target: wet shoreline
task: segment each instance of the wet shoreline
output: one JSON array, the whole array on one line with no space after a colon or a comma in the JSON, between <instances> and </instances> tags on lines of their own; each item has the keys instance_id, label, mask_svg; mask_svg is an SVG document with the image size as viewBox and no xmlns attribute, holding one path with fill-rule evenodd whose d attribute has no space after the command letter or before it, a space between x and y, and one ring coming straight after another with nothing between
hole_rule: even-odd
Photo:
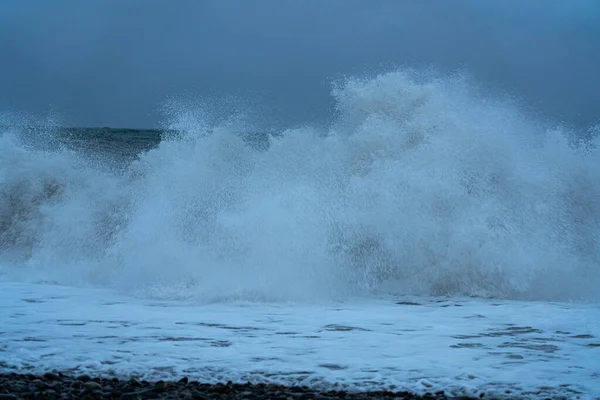
<instances>
[{"instance_id":1,"label":"wet shoreline","mask_svg":"<svg viewBox=\"0 0 600 400\"><path fill-rule=\"evenodd\" d=\"M109 378L94 377L87 375L73 376L60 373L47 373L43 375L8 373L0 373L0 400L33 399L173 399L266 399L305 400L318 399L322 400L333 399L358 400L375 399L434 400L473 400L481 398L492 399L481 394L478 398L470 397L448 397L444 392L426 393L422 396L408 392L372 391L366 392L336 391L323 391L301 386L290 386L271 384L253 384L249 382L244 384L223 383L209 384L192 381L185 377L177 381L145 381L132 378L128 380Z\"/></svg>"}]
</instances>

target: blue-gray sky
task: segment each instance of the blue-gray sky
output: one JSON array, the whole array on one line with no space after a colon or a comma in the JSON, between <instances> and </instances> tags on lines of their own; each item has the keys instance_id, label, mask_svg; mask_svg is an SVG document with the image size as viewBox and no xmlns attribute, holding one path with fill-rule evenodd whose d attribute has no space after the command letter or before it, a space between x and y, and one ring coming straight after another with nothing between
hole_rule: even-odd
<instances>
[{"instance_id":1,"label":"blue-gray sky","mask_svg":"<svg viewBox=\"0 0 600 400\"><path fill-rule=\"evenodd\" d=\"M334 0L55 0L51 1L1 0L0 5L0 109L42 113L51 109L61 112L68 124L81 126L154 127L159 117L156 111L168 96L205 97L236 94L260 105L265 113L292 124L326 118L331 106L329 79L339 74L359 74L390 69L397 65L433 65L442 70L465 69L485 84L511 92L552 118L585 125L598 120L600 113L600 2L596 0Z\"/></svg>"}]
</instances>

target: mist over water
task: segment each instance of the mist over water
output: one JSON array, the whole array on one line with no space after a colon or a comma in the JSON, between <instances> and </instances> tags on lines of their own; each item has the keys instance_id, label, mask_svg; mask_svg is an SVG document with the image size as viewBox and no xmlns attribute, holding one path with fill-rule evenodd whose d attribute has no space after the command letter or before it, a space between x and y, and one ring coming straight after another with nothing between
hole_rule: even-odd
<instances>
[{"instance_id":1,"label":"mist over water","mask_svg":"<svg viewBox=\"0 0 600 400\"><path fill-rule=\"evenodd\" d=\"M338 114L329 128L295 127L269 135L255 135L240 114L216 125L209 109L199 110L171 103L165 128L179 131L122 168L63 146L36 148L19 127L2 128L0 148L0 273L9 278L114 288L142 296L169 298L195 298L208 301L239 299L275 301L286 300L307 301L375 294L461 295L538 300L597 300L600 281L600 156L596 127L582 133L549 127L508 102L480 94L468 79L454 76L441 77L401 70L368 79L347 78L332 90Z\"/></svg>"}]
</instances>

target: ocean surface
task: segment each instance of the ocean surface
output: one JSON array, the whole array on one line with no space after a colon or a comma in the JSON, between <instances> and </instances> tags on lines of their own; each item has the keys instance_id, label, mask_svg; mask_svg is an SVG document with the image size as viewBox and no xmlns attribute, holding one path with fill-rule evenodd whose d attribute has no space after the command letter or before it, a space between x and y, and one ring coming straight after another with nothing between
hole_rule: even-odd
<instances>
[{"instance_id":1,"label":"ocean surface","mask_svg":"<svg viewBox=\"0 0 600 400\"><path fill-rule=\"evenodd\" d=\"M513 102L478 92L476 85L461 77L433 77L403 70L368 79L349 78L331 91L337 107L329 127L308 124L274 132L251 129L242 115L214 116L209 109L172 104L161 130L125 130L102 128L59 128L51 123L8 113L0 114L0 371L45 371L51 369L161 379L187 376L209 382L230 381L276 382L363 390L388 389L461 394L596 399L600 397L600 162L597 125L581 132L533 117Z\"/></svg>"}]
</instances>

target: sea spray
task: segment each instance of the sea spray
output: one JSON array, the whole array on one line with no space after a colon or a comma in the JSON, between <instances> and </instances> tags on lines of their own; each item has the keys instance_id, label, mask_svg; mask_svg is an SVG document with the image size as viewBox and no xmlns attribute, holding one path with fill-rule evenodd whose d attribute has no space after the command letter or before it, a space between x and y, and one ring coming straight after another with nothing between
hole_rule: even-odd
<instances>
[{"instance_id":1,"label":"sea spray","mask_svg":"<svg viewBox=\"0 0 600 400\"><path fill-rule=\"evenodd\" d=\"M51 281L63 284L108 286L143 296L171 298L193 297L204 300L309 300L378 293L407 293L423 295L462 295L543 300L595 300L600 277L600 156L596 135L550 129L511 104L478 94L464 78L423 77L403 70L366 79L348 79L333 90L338 116L328 129L302 127L264 136L262 146L252 146L239 122L212 126L192 109L174 110L167 128L178 130L122 169L110 169L66 149L36 149L20 140L18 129L5 129L0 139L0 270L7 278Z\"/></svg>"}]
</instances>

